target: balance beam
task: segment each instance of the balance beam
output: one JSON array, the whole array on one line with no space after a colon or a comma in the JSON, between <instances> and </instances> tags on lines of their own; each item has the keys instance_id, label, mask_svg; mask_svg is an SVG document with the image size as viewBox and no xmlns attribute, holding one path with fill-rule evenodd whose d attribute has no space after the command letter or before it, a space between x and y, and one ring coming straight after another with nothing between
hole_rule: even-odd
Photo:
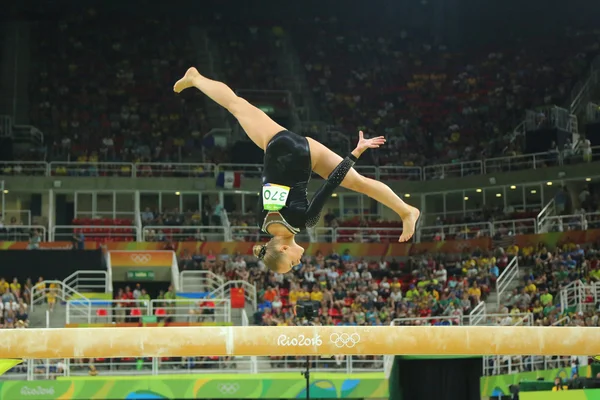
<instances>
[{"instance_id":1,"label":"balance beam","mask_svg":"<svg viewBox=\"0 0 600 400\"><path fill-rule=\"evenodd\" d=\"M262 327L232 326L226 327L173 327L22 329L0 330L0 358L37 359L62 358L161 357L206 356L330 355L565 355L600 355L600 328L574 327L454 326L450 327L412 326L349 327L343 326Z\"/></svg>"}]
</instances>

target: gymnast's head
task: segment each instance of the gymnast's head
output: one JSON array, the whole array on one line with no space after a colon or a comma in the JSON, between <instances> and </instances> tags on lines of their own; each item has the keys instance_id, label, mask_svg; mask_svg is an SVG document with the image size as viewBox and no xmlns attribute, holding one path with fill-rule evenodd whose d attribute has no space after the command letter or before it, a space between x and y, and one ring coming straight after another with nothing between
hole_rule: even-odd
<instances>
[{"instance_id":1,"label":"gymnast's head","mask_svg":"<svg viewBox=\"0 0 600 400\"><path fill-rule=\"evenodd\" d=\"M256 257L262 260L269 269L275 272L284 274L289 272L295 266L301 263L300 260L305 250L292 239L291 241L283 239L279 237L274 237L265 244L253 246L253 252Z\"/></svg>"}]
</instances>

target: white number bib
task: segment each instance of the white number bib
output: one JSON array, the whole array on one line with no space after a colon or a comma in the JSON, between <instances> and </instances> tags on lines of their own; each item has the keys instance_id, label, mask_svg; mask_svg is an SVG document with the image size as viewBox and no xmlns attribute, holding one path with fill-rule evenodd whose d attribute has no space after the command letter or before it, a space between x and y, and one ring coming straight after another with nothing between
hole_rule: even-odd
<instances>
[{"instance_id":1,"label":"white number bib","mask_svg":"<svg viewBox=\"0 0 600 400\"><path fill-rule=\"evenodd\" d=\"M262 189L263 205L264 210L271 211L278 211L285 207L288 196L290 191L290 187L268 183L264 185Z\"/></svg>"}]
</instances>

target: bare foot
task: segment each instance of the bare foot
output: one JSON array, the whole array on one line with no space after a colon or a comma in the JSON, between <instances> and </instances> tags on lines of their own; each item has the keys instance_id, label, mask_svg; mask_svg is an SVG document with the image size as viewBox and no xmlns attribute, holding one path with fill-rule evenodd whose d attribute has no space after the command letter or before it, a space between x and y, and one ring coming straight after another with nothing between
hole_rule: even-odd
<instances>
[{"instance_id":1,"label":"bare foot","mask_svg":"<svg viewBox=\"0 0 600 400\"><path fill-rule=\"evenodd\" d=\"M174 92L179 93L184 90L193 86L193 82L194 78L201 76L198 71L195 67L190 67L186 72L183 78L182 78L176 82L173 88Z\"/></svg>"},{"instance_id":2,"label":"bare foot","mask_svg":"<svg viewBox=\"0 0 600 400\"><path fill-rule=\"evenodd\" d=\"M416 224L418 220L420 215L420 211L416 208L409 206L411 210L408 215L401 216L403 224L403 231L400 237L399 242L406 242L414 235L415 231Z\"/></svg>"}]
</instances>

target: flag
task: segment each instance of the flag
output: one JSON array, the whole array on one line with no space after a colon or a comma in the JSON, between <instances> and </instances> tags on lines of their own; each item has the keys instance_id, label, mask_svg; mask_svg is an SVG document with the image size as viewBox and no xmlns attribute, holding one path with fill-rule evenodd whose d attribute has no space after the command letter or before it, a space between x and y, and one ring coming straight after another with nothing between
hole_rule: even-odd
<instances>
[{"instance_id":1,"label":"flag","mask_svg":"<svg viewBox=\"0 0 600 400\"><path fill-rule=\"evenodd\" d=\"M231 308L244 308L245 304L245 293L243 288L231 288L230 291L230 300Z\"/></svg>"},{"instance_id":2,"label":"flag","mask_svg":"<svg viewBox=\"0 0 600 400\"><path fill-rule=\"evenodd\" d=\"M241 185L241 173L232 171L224 171L218 173L216 185L219 187L226 188L226 189L239 188Z\"/></svg>"}]
</instances>

